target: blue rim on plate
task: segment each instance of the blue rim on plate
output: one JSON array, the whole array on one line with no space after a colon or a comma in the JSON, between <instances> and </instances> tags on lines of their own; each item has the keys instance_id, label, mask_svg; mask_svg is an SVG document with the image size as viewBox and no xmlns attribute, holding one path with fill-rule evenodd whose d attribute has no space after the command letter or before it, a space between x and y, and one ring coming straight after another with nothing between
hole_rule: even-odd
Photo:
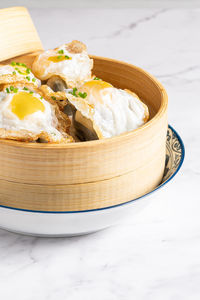
<instances>
[{"instance_id":1,"label":"blue rim on plate","mask_svg":"<svg viewBox=\"0 0 200 300\"><path fill-rule=\"evenodd\" d=\"M162 182L155 189L148 193L135 199L121 203L116 205L100 208L88 210L76 211L43 211L23 209L11 207L3 205L0 205L0 208L6 208L21 211L29 212L33 213L60 214L82 213L89 212L100 211L109 209L114 208L125 205L138 200L149 195L158 190L162 187L167 183L172 180L175 175L177 174L181 167L183 163L185 155L185 150L183 142L179 135L174 129L172 126L168 125L168 128L166 144L166 158L165 169Z\"/></svg>"}]
</instances>

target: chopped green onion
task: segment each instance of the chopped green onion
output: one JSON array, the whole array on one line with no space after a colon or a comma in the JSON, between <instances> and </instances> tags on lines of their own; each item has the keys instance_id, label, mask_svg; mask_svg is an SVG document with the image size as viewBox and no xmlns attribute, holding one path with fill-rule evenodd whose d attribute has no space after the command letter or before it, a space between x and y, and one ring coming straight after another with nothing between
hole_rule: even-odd
<instances>
[{"instance_id":1,"label":"chopped green onion","mask_svg":"<svg viewBox=\"0 0 200 300\"><path fill-rule=\"evenodd\" d=\"M56 100L56 97L52 96L50 97L54 100Z\"/></svg>"},{"instance_id":2,"label":"chopped green onion","mask_svg":"<svg viewBox=\"0 0 200 300\"><path fill-rule=\"evenodd\" d=\"M27 74L30 74L31 71L30 68L27 68L26 71Z\"/></svg>"},{"instance_id":3,"label":"chopped green onion","mask_svg":"<svg viewBox=\"0 0 200 300\"><path fill-rule=\"evenodd\" d=\"M100 78L96 77L94 77L93 80L102 80Z\"/></svg>"},{"instance_id":4,"label":"chopped green onion","mask_svg":"<svg viewBox=\"0 0 200 300\"><path fill-rule=\"evenodd\" d=\"M11 65L14 66L17 64L13 61L12 63L11 61Z\"/></svg>"},{"instance_id":5,"label":"chopped green onion","mask_svg":"<svg viewBox=\"0 0 200 300\"><path fill-rule=\"evenodd\" d=\"M40 98L41 99L43 99L42 95Z\"/></svg>"},{"instance_id":6,"label":"chopped green onion","mask_svg":"<svg viewBox=\"0 0 200 300\"><path fill-rule=\"evenodd\" d=\"M10 91L14 91L14 87L12 86L10 86Z\"/></svg>"},{"instance_id":7,"label":"chopped green onion","mask_svg":"<svg viewBox=\"0 0 200 300\"><path fill-rule=\"evenodd\" d=\"M77 97L76 92L77 92L77 88L76 87L72 89L74 90L69 92L69 93L76 97Z\"/></svg>"},{"instance_id":8,"label":"chopped green onion","mask_svg":"<svg viewBox=\"0 0 200 300\"><path fill-rule=\"evenodd\" d=\"M27 67L26 64L22 63L21 66L26 67Z\"/></svg>"},{"instance_id":9,"label":"chopped green onion","mask_svg":"<svg viewBox=\"0 0 200 300\"><path fill-rule=\"evenodd\" d=\"M28 89L29 88L25 87L22 89L28 91Z\"/></svg>"},{"instance_id":10,"label":"chopped green onion","mask_svg":"<svg viewBox=\"0 0 200 300\"><path fill-rule=\"evenodd\" d=\"M67 59L69 59L71 58L67 55L65 55L66 60Z\"/></svg>"},{"instance_id":11,"label":"chopped green onion","mask_svg":"<svg viewBox=\"0 0 200 300\"><path fill-rule=\"evenodd\" d=\"M82 99L83 97L83 99L87 97L87 93L85 92L83 93L79 92L78 94Z\"/></svg>"},{"instance_id":12,"label":"chopped green onion","mask_svg":"<svg viewBox=\"0 0 200 300\"><path fill-rule=\"evenodd\" d=\"M20 69L16 67L15 69L19 74L24 75L24 73L20 71Z\"/></svg>"},{"instance_id":13,"label":"chopped green onion","mask_svg":"<svg viewBox=\"0 0 200 300\"><path fill-rule=\"evenodd\" d=\"M18 62L17 61L16 65L20 66L20 63Z\"/></svg>"},{"instance_id":14,"label":"chopped green onion","mask_svg":"<svg viewBox=\"0 0 200 300\"><path fill-rule=\"evenodd\" d=\"M10 93L9 89L7 88L6 87L6 92L9 93Z\"/></svg>"},{"instance_id":15,"label":"chopped green onion","mask_svg":"<svg viewBox=\"0 0 200 300\"><path fill-rule=\"evenodd\" d=\"M16 75L16 72L14 71L11 73L14 75Z\"/></svg>"},{"instance_id":16,"label":"chopped green onion","mask_svg":"<svg viewBox=\"0 0 200 300\"><path fill-rule=\"evenodd\" d=\"M32 78L32 81L35 82L36 80L36 78Z\"/></svg>"},{"instance_id":17,"label":"chopped green onion","mask_svg":"<svg viewBox=\"0 0 200 300\"><path fill-rule=\"evenodd\" d=\"M61 59L62 57L62 55L57 56L58 59Z\"/></svg>"},{"instance_id":18,"label":"chopped green onion","mask_svg":"<svg viewBox=\"0 0 200 300\"><path fill-rule=\"evenodd\" d=\"M29 82L30 80L30 76L26 76L26 78Z\"/></svg>"},{"instance_id":19,"label":"chopped green onion","mask_svg":"<svg viewBox=\"0 0 200 300\"><path fill-rule=\"evenodd\" d=\"M57 52L60 54L64 54L64 50L62 49Z\"/></svg>"},{"instance_id":20,"label":"chopped green onion","mask_svg":"<svg viewBox=\"0 0 200 300\"><path fill-rule=\"evenodd\" d=\"M33 91L28 92L31 94L33 94Z\"/></svg>"},{"instance_id":21,"label":"chopped green onion","mask_svg":"<svg viewBox=\"0 0 200 300\"><path fill-rule=\"evenodd\" d=\"M14 88L13 92L16 93L18 92L18 88Z\"/></svg>"}]
</instances>

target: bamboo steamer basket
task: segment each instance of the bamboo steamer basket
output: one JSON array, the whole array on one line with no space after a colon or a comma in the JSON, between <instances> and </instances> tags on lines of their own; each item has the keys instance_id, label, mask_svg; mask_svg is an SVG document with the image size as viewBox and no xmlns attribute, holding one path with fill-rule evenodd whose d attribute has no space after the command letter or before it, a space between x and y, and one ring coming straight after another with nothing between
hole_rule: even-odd
<instances>
[{"instance_id":1,"label":"bamboo steamer basket","mask_svg":"<svg viewBox=\"0 0 200 300\"><path fill-rule=\"evenodd\" d=\"M91 56L94 60L94 74L117 87L134 91L148 106L150 111L150 120L143 126L133 131L112 138L94 141L72 143L66 145L27 143L5 140L0 140L0 205L23 209L38 211L79 211L102 208L119 204L139 197L152 190L161 182L165 164L165 158L167 123L167 95L161 84L152 76L145 71L130 64L102 57ZM15 26L15 35L20 32L18 41L14 41L12 47L10 47L8 36L3 34L3 41L0 53L1 60L10 59L14 56L14 42L18 47L15 55L27 54L13 59L17 61L22 61L31 67L35 55L43 48L26 8L12 8L0 10L0 25L4 24L7 19L7 29L11 37ZM14 26L8 22L10 18L17 18ZM0 36L2 39L2 31Z\"/></svg>"}]
</instances>

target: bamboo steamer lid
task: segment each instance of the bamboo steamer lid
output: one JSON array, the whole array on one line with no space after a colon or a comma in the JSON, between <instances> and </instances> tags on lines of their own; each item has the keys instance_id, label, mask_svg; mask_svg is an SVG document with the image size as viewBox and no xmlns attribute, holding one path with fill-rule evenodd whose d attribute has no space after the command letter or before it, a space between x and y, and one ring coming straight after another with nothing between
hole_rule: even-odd
<instances>
[{"instance_id":1,"label":"bamboo steamer lid","mask_svg":"<svg viewBox=\"0 0 200 300\"><path fill-rule=\"evenodd\" d=\"M0 52L0 62L10 58L24 54L31 53L43 49L40 39L34 26L29 13L25 7L12 7L10 8L0 9L0 39L1 43Z\"/></svg>"}]
</instances>

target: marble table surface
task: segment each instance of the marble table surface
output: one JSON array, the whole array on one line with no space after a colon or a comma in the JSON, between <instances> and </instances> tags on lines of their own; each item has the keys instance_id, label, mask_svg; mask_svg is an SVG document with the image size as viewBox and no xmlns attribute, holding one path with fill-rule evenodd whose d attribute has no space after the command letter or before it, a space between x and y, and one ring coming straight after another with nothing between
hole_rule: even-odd
<instances>
[{"instance_id":1,"label":"marble table surface","mask_svg":"<svg viewBox=\"0 0 200 300\"><path fill-rule=\"evenodd\" d=\"M179 133L183 139L186 149L186 156L184 164L179 174L160 194L160 201L153 202L134 219L130 216L119 225L91 235L71 238L39 238L23 236L0 230L0 294L2 300L52 300L64 299L77 300L81 299L110 300L132 299L143 300L200 300L200 198L199 194L200 174L200 36L200 9L123 9L119 10L105 9L31 9L31 14L45 48L50 48L74 39L82 40L88 45L89 53L123 60L144 68L158 78L166 88L169 98L169 122Z\"/></svg>"}]
</instances>

